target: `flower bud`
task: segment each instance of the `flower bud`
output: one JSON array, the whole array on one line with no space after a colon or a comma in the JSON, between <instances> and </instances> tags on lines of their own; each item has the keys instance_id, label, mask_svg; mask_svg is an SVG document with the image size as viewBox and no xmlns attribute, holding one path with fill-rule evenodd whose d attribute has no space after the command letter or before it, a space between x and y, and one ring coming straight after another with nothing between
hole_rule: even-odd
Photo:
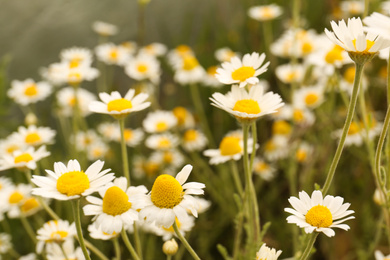
<instances>
[{"instance_id":1,"label":"flower bud","mask_svg":"<svg viewBox=\"0 0 390 260\"><path fill-rule=\"evenodd\" d=\"M174 238L170 240L166 241L163 245L163 250L164 254L169 255L175 255L178 249L178 245Z\"/></svg>"}]
</instances>

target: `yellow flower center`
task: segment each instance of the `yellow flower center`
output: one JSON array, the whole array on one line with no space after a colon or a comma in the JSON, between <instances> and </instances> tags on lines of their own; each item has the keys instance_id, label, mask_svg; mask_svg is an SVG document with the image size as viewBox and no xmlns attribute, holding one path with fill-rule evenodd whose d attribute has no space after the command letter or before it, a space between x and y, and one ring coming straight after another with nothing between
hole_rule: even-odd
<instances>
[{"instance_id":1,"label":"yellow flower center","mask_svg":"<svg viewBox=\"0 0 390 260\"><path fill-rule=\"evenodd\" d=\"M163 229L168 232L173 233L175 232L173 228L173 226L168 227L170 228L164 228L166 227L162 226ZM181 222L176 218L178 217L175 217L175 221L179 230L180 230L181 226Z\"/></svg>"},{"instance_id":2,"label":"yellow flower center","mask_svg":"<svg viewBox=\"0 0 390 260\"><path fill-rule=\"evenodd\" d=\"M306 151L302 149L298 149L298 151L296 153L296 159L300 162L302 162L306 160L307 156L307 155Z\"/></svg>"},{"instance_id":3,"label":"yellow flower center","mask_svg":"<svg viewBox=\"0 0 390 260\"><path fill-rule=\"evenodd\" d=\"M168 151L164 153L163 156L163 160L164 162L170 164L168 163L172 163L173 159L174 158L172 153Z\"/></svg>"},{"instance_id":4,"label":"yellow flower center","mask_svg":"<svg viewBox=\"0 0 390 260\"><path fill-rule=\"evenodd\" d=\"M118 52L117 48L113 48L113 50L112 48L109 54L110 59L116 61L118 58Z\"/></svg>"},{"instance_id":5,"label":"yellow flower center","mask_svg":"<svg viewBox=\"0 0 390 260\"><path fill-rule=\"evenodd\" d=\"M79 66L81 61L81 58L74 58L70 60L69 64L69 68L75 68Z\"/></svg>"},{"instance_id":6,"label":"yellow flower center","mask_svg":"<svg viewBox=\"0 0 390 260\"><path fill-rule=\"evenodd\" d=\"M369 51L374 44L376 42L366 39L366 49L360 52L365 53L369 53ZM355 48L356 50L356 39L355 39L352 41Z\"/></svg>"},{"instance_id":7,"label":"yellow flower center","mask_svg":"<svg viewBox=\"0 0 390 260\"><path fill-rule=\"evenodd\" d=\"M286 81L289 82L294 82L292 81L296 80L297 76L297 73L293 71L294 72L289 72L286 76Z\"/></svg>"},{"instance_id":8,"label":"yellow flower center","mask_svg":"<svg viewBox=\"0 0 390 260\"><path fill-rule=\"evenodd\" d=\"M6 148L7 153L11 154L15 151L19 149L19 146L14 144L10 144L7 148L7 150Z\"/></svg>"},{"instance_id":9,"label":"yellow flower center","mask_svg":"<svg viewBox=\"0 0 390 260\"><path fill-rule=\"evenodd\" d=\"M36 84L33 84L29 85L29 86L25 88L24 93L25 95L30 97L34 96L38 94L38 90Z\"/></svg>"},{"instance_id":10,"label":"yellow flower center","mask_svg":"<svg viewBox=\"0 0 390 260\"><path fill-rule=\"evenodd\" d=\"M40 135L39 134L35 132L36 133L30 133L26 135L25 140L26 143L31 144L39 142L41 139Z\"/></svg>"},{"instance_id":11,"label":"yellow flower center","mask_svg":"<svg viewBox=\"0 0 390 260\"><path fill-rule=\"evenodd\" d=\"M143 167L142 167L144 171L147 176L151 177L156 175L159 169L159 164L151 162L147 162L145 163L144 163Z\"/></svg>"},{"instance_id":12,"label":"yellow flower center","mask_svg":"<svg viewBox=\"0 0 390 260\"><path fill-rule=\"evenodd\" d=\"M175 48L178 53L182 55L186 53L191 51L191 48L189 46L185 45L180 45Z\"/></svg>"},{"instance_id":13,"label":"yellow flower center","mask_svg":"<svg viewBox=\"0 0 390 260\"><path fill-rule=\"evenodd\" d=\"M261 111L258 102L250 99L244 99L236 102L233 108L233 111L237 111L249 114L259 114Z\"/></svg>"},{"instance_id":14,"label":"yellow flower center","mask_svg":"<svg viewBox=\"0 0 390 260\"><path fill-rule=\"evenodd\" d=\"M12 204L16 204L20 202L24 197L20 192L16 191L12 193L9 198L9 203Z\"/></svg>"},{"instance_id":15,"label":"yellow flower center","mask_svg":"<svg viewBox=\"0 0 390 260\"><path fill-rule=\"evenodd\" d=\"M151 199L154 205L160 208L172 208L179 204L182 200L184 194L183 189L179 182L173 177L166 174L158 176L154 183L151 192Z\"/></svg>"},{"instance_id":16,"label":"yellow flower center","mask_svg":"<svg viewBox=\"0 0 390 260\"><path fill-rule=\"evenodd\" d=\"M260 162L255 165L255 169L257 172L261 172L269 169L270 167L269 165L264 162Z\"/></svg>"},{"instance_id":17,"label":"yellow flower center","mask_svg":"<svg viewBox=\"0 0 390 260\"><path fill-rule=\"evenodd\" d=\"M169 139L165 137L164 137L160 138L160 139L158 143L158 148L163 149L167 149L171 147L171 143Z\"/></svg>"},{"instance_id":18,"label":"yellow flower center","mask_svg":"<svg viewBox=\"0 0 390 260\"><path fill-rule=\"evenodd\" d=\"M14 159L14 163L16 164L24 162L26 163L34 159L33 158L29 153L24 153L20 155L15 157Z\"/></svg>"},{"instance_id":19,"label":"yellow flower center","mask_svg":"<svg viewBox=\"0 0 390 260\"><path fill-rule=\"evenodd\" d=\"M207 69L207 74L213 76L215 76L216 72L218 68L217 66L212 66Z\"/></svg>"},{"instance_id":20,"label":"yellow flower center","mask_svg":"<svg viewBox=\"0 0 390 260\"><path fill-rule=\"evenodd\" d=\"M265 146L265 150L269 152L272 151L276 150L277 147L276 147L275 143L271 140L267 142L266 142Z\"/></svg>"},{"instance_id":21,"label":"yellow flower center","mask_svg":"<svg viewBox=\"0 0 390 260\"><path fill-rule=\"evenodd\" d=\"M294 121L299 122L303 121L304 117L304 115L303 111L299 109L295 109L293 112L293 117Z\"/></svg>"},{"instance_id":22,"label":"yellow flower center","mask_svg":"<svg viewBox=\"0 0 390 260\"><path fill-rule=\"evenodd\" d=\"M76 72L70 72L68 75L68 82L71 83L77 83L81 82L82 78L82 75L80 73Z\"/></svg>"},{"instance_id":23,"label":"yellow flower center","mask_svg":"<svg viewBox=\"0 0 390 260\"><path fill-rule=\"evenodd\" d=\"M234 155L239 153L243 150L242 149L240 145L240 138L231 136L226 136L228 137L224 137L221 142L219 148L221 155L226 156Z\"/></svg>"},{"instance_id":24,"label":"yellow flower center","mask_svg":"<svg viewBox=\"0 0 390 260\"><path fill-rule=\"evenodd\" d=\"M137 67L137 71L141 73L145 73L148 69L148 66L144 64L139 64Z\"/></svg>"},{"instance_id":25,"label":"yellow flower center","mask_svg":"<svg viewBox=\"0 0 390 260\"><path fill-rule=\"evenodd\" d=\"M34 198L30 198L26 200L21 207L21 211L26 213L27 212L28 212L39 207L39 205L38 201Z\"/></svg>"},{"instance_id":26,"label":"yellow flower center","mask_svg":"<svg viewBox=\"0 0 390 260\"><path fill-rule=\"evenodd\" d=\"M274 17L274 13L272 9L273 8L271 8L267 6L266 6L260 9L260 16L263 18L270 19Z\"/></svg>"},{"instance_id":27,"label":"yellow flower center","mask_svg":"<svg viewBox=\"0 0 390 260\"><path fill-rule=\"evenodd\" d=\"M131 140L133 136L133 131L130 129L125 129L124 132L124 139L127 141Z\"/></svg>"},{"instance_id":28,"label":"yellow flower center","mask_svg":"<svg viewBox=\"0 0 390 260\"><path fill-rule=\"evenodd\" d=\"M343 75L343 77L348 83L353 84L355 76L356 69L354 68L356 67L350 67L346 69Z\"/></svg>"},{"instance_id":29,"label":"yellow flower center","mask_svg":"<svg viewBox=\"0 0 390 260\"><path fill-rule=\"evenodd\" d=\"M86 190L90 187L90 184L88 176L82 171L71 171L73 172L68 172L63 174L58 178L56 187L59 192L68 196L80 195Z\"/></svg>"},{"instance_id":30,"label":"yellow flower center","mask_svg":"<svg viewBox=\"0 0 390 260\"><path fill-rule=\"evenodd\" d=\"M279 134L280 135L286 135L290 133L291 132L291 128L290 124L285 121L281 120L273 123L272 128L272 133L275 135Z\"/></svg>"},{"instance_id":31,"label":"yellow flower center","mask_svg":"<svg viewBox=\"0 0 390 260\"><path fill-rule=\"evenodd\" d=\"M165 123L167 122L161 121L156 124L156 128L157 132L162 132L167 130L168 129L168 125Z\"/></svg>"},{"instance_id":32,"label":"yellow flower center","mask_svg":"<svg viewBox=\"0 0 390 260\"><path fill-rule=\"evenodd\" d=\"M194 56L188 55L183 58L183 70L190 71L199 66L199 62L198 61Z\"/></svg>"},{"instance_id":33,"label":"yellow flower center","mask_svg":"<svg viewBox=\"0 0 390 260\"><path fill-rule=\"evenodd\" d=\"M304 42L302 45L302 50L303 54L307 54L311 53L313 49L313 45L309 42Z\"/></svg>"},{"instance_id":34,"label":"yellow flower center","mask_svg":"<svg viewBox=\"0 0 390 260\"><path fill-rule=\"evenodd\" d=\"M184 133L184 135L183 139L187 142L195 141L197 138L198 134L196 130L192 129L188 130Z\"/></svg>"},{"instance_id":35,"label":"yellow flower center","mask_svg":"<svg viewBox=\"0 0 390 260\"><path fill-rule=\"evenodd\" d=\"M131 208L132 204L128 201L129 199L128 195L121 189L120 188L116 186L111 186L113 187L108 188L104 196L103 201L103 212L110 215L117 216L115 215L120 215L126 212Z\"/></svg>"},{"instance_id":36,"label":"yellow flower center","mask_svg":"<svg viewBox=\"0 0 390 260\"><path fill-rule=\"evenodd\" d=\"M241 82L246 80L249 78L253 77L256 71L255 70L253 67L252 67L245 66L241 67L232 72L232 76L231 74L233 80L237 80Z\"/></svg>"},{"instance_id":37,"label":"yellow flower center","mask_svg":"<svg viewBox=\"0 0 390 260\"><path fill-rule=\"evenodd\" d=\"M343 59L342 52L344 49L337 45L336 45L326 54L325 59L325 61L330 64L333 64L337 61L342 61Z\"/></svg>"},{"instance_id":38,"label":"yellow flower center","mask_svg":"<svg viewBox=\"0 0 390 260\"><path fill-rule=\"evenodd\" d=\"M178 106L180 107L175 107L172 111L174 115L177 119L178 120L178 124L179 126L184 125L186 117L187 117L187 110L183 107L182 107Z\"/></svg>"},{"instance_id":39,"label":"yellow flower center","mask_svg":"<svg viewBox=\"0 0 390 260\"><path fill-rule=\"evenodd\" d=\"M309 210L305 216L306 222L315 227L321 228L322 227L329 227L333 222L333 220L332 215L330 211L327 207L320 205L318 205L313 207Z\"/></svg>"},{"instance_id":40,"label":"yellow flower center","mask_svg":"<svg viewBox=\"0 0 390 260\"><path fill-rule=\"evenodd\" d=\"M384 79L388 78L387 77L387 66L382 66L379 71L379 76Z\"/></svg>"},{"instance_id":41,"label":"yellow flower center","mask_svg":"<svg viewBox=\"0 0 390 260\"><path fill-rule=\"evenodd\" d=\"M55 231L50 234L50 239L45 242L58 242L62 241L68 236L68 232L66 231Z\"/></svg>"},{"instance_id":42,"label":"yellow flower center","mask_svg":"<svg viewBox=\"0 0 390 260\"><path fill-rule=\"evenodd\" d=\"M357 123L353 122L352 121L347 134L349 135L353 135L359 133L360 129L359 125Z\"/></svg>"},{"instance_id":43,"label":"yellow flower center","mask_svg":"<svg viewBox=\"0 0 390 260\"><path fill-rule=\"evenodd\" d=\"M116 111L120 112L127 109L131 109L132 108L132 104L131 101L123 98L119 99L116 99L109 102L108 103L107 105L107 109L110 113L112 111Z\"/></svg>"},{"instance_id":44,"label":"yellow flower center","mask_svg":"<svg viewBox=\"0 0 390 260\"><path fill-rule=\"evenodd\" d=\"M93 157L98 158L103 157L104 153L104 151L102 149L98 148L94 148L92 152Z\"/></svg>"},{"instance_id":45,"label":"yellow flower center","mask_svg":"<svg viewBox=\"0 0 390 260\"><path fill-rule=\"evenodd\" d=\"M306 105L310 106L315 104L318 101L319 97L316 93L310 93L306 95L305 100Z\"/></svg>"}]
</instances>

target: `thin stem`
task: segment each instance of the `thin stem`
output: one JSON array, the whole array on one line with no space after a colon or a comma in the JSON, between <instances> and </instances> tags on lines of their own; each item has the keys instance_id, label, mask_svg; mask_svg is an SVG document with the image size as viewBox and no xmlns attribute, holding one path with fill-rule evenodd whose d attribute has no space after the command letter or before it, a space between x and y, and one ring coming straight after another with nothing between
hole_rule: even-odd
<instances>
[{"instance_id":1,"label":"thin stem","mask_svg":"<svg viewBox=\"0 0 390 260\"><path fill-rule=\"evenodd\" d=\"M191 255L194 258L192 259L200 260L199 256L196 253L192 248L185 238L184 237L180 232L177 226L176 222L176 220L172 226L176 234L187 250Z\"/></svg>"},{"instance_id":2,"label":"thin stem","mask_svg":"<svg viewBox=\"0 0 390 260\"><path fill-rule=\"evenodd\" d=\"M171 255L167 255L167 259L166 257L167 260L172 260L172 256Z\"/></svg>"},{"instance_id":3,"label":"thin stem","mask_svg":"<svg viewBox=\"0 0 390 260\"><path fill-rule=\"evenodd\" d=\"M365 2L365 6L363 14L363 18L367 16L368 15L369 7L369 2L371 1L368 0L363 1Z\"/></svg>"},{"instance_id":4,"label":"thin stem","mask_svg":"<svg viewBox=\"0 0 390 260\"><path fill-rule=\"evenodd\" d=\"M132 245L128 237L125 229L123 227L121 234L123 240L127 248L132 256L134 260L140 260L140 259Z\"/></svg>"},{"instance_id":5,"label":"thin stem","mask_svg":"<svg viewBox=\"0 0 390 260\"><path fill-rule=\"evenodd\" d=\"M121 254L120 247L118 239L118 237L117 237L113 239L113 243L115 252L115 260L121 260Z\"/></svg>"},{"instance_id":6,"label":"thin stem","mask_svg":"<svg viewBox=\"0 0 390 260\"><path fill-rule=\"evenodd\" d=\"M362 73L363 72L364 64L360 64L356 63L356 71L355 75L352 95L351 100L349 104L346 120L343 129L341 137L330 167L327 176L325 183L323 187L322 191L324 195L328 192L336 170L339 161L342 153L346 137L352 121L356 105Z\"/></svg>"},{"instance_id":7,"label":"thin stem","mask_svg":"<svg viewBox=\"0 0 390 260\"><path fill-rule=\"evenodd\" d=\"M293 17L293 26L294 28L298 28L299 27L300 13L301 0L294 0L293 3L292 15Z\"/></svg>"},{"instance_id":8,"label":"thin stem","mask_svg":"<svg viewBox=\"0 0 390 260\"><path fill-rule=\"evenodd\" d=\"M77 234L80 246L86 259L87 260L91 260L85 245L83 236L82 231L80 216L80 199L70 201L72 202L72 206L75 224L76 226Z\"/></svg>"},{"instance_id":9,"label":"thin stem","mask_svg":"<svg viewBox=\"0 0 390 260\"><path fill-rule=\"evenodd\" d=\"M194 84L190 84L191 97L192 99L197 113L200 119L202 128L208 140L211 147L215 147L215 142L212 135L210 128L207 121L207 118L204 111L202 100L201 100L198 86Z\"/></svg>"},{"instance_id":10,"label":"thin stem","mask_svg":"<svg viewBox=\"0 0 390 260\"><path fill-rule=\"evenodd\" d=\"M142 248L140 239L139 235L139 231L137 225L137 224L135 221L133 224L134 233L133 231L135 244L136 251L139 256L141 260L143 259L142 252Z\"/></svg>"},{"instance_id":11,"label":"thin stem","mask_svg":"<svg viewBox=\"0 0 390 260\"><path fill-rule=\"evenodd\" d=\"M86 247L89 249L97 256L102 260L108 260L110 259L106 257L100 250L96 248L93 244L86 240L84 240Z\"/></svg>"},{"instance_id":12,"label":"thin stem","mask_svg":"<svg viewBox=\"0 0 390 260\"><path fill-rule=\"evenodd\" d=\"M122 159L124 176L126 177L128 184L128 186L131 186L130 174L129 169L128 160L127 149L124 134L124 119L119 119L120 130L121 134L121 147Z\"/></svg>"},{"instance_id":13,"label":"thin stem","mask_svg":"<svg viewBox=\"0 0 390 260\"><path fill-rule=\"evenodd\" d=\"M310 237L310 238L306 247L305 250L300 258L300 260L306 260L309 256L313 247L315 241L319 233L316 232L315 234L311 234Z\"/></svg>"},{"instance_id":14,"label":"thin stem","mask_svg":"<svg viewBox=\"0 0 390 260\"><path fill-rule=\"evenodd\" d=\"M250 161L250 171L253 172L253 165L254 159L256 155L256 152L257 136L256 121L253 121L251 127L253 143L252 151Z\"/></svg>"},{"instance_id":15,"label":"thin stem","mask_svg":"<svg viewBox=\"0 0 390 260\"><path fill-rule=\"evenodd\" d=\"M230 160L230 167L231 165L232 174L236 188L240 197L244 194L243 193L242 183L239 175L238 168L237 164L235 160Z\"/></svg>"},{"instance_id":16,"label":"thin stem","mask_svg":"<svg viewBox=\"0 0 390 260\"><path fill-rule=\"evenodd\" d=\"M23 214L21 214L20 217L20 219L22 223L23 227L26 231L29 236L35 245L37 243L37 239L34 231L31 226L29 222Z\"/></svg>"}]
</instances>

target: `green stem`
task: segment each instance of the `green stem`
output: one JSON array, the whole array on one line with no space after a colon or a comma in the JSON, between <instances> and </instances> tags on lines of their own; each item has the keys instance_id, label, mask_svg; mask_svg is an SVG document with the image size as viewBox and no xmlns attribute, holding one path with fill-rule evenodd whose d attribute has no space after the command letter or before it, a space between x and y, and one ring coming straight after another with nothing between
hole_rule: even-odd
<instances>
[{"instance_id":1,"label":"green stem","mask_svg":"<svg viewBox=\"0 0 390 260\"><path fill-rule=\"evenodd\" d=\"M300 258L300 260L306 260L309 256L313 247L315 241L319 233L316 232L315 234L311 234L310 237L310 238L304 252L303 253Z\"/></svg>"},{"instance_id":2,"label":"green stem","mask_svg":"<svg viewBox=\"0 0 390 260\"><path fill-rule=\"evenodd\" d=\"M121 233L122 237L123 240L127 248L132 256L134 260L140 260L140 259L132 245L128 237L125 229L123 228Z\"/></svg>"},{"instance_id":3,"label":"green stem","mask_svg":"<svg viewBox=\"0 0 390 260\"><path fill-rule=\"evenodd\" d=\"M137 35L137 42L138 46L142 46L144 41L145 27L145 5L147 5L141 2L143 1L138 1L138 9L137 24L138 28Z\"/></svg>"},{"instance_id":4,"label":"green stem","mask_svg":"<svg viewBox=\"0 0 390 260\"><path fill-rule=\"evenodd\" d=\"M89 249L97 256L102 260L109 260L100 250L96 248L93 244L86 240L84 240L86 247Z\"/></svg>"},{"instance_id":5,"label":"green stem","mask_svg":"<svg viewBox=\"0 0 390 260\"><path fill-rule=\"evenodd\" d=\"M196 253L192 248L185 238L184 237L180 232L177 226L176 221L175 221L173 225L172 225L174 230L176 234L187 250L195 260L200 260L199 256Z\"/></svg>"},{"instance_id":6,"label":"green stem","mask_svg":"<svg viewBox=\"0 0 390 260\"><path fill-rule=\"evenodd\" d=\"M121 134L121 147L122 159L124 176L126 177L128 184L128 186L131 186L130 174L129 169L128 160L127 149L124 134L124 119L119 119L120 130Z\"/></svg>"},{"instance_id":7,"label":"green stem","mask_svg":"<svg viewBox=\"0 0 390 260\"><path fill-rule=\"evenodd\" d=\"M294 0L293 3L292 15L293 17L293 27L295 28L299 28L300 11L301 1L302 0Z\"/></svg>"},{"instance_id":8,"label":"green stem","mask_svg":"<svg viewBox=\"0 0 390 260\"><path fill-rule=\"evenodd\" d=\"M26 231L29 236L35 245L37 243L37 239L34 231L31 226L29 222L23 214L23 212L20 216L20 219L22 223L23 227Z\"/></svg>"},{"instance_id":9,"label":"green stem","mask_svg":"<svg viewBox=\"0 0 390 260\"><path fill-rule=\"evenodd\" d=\"M167 259L166 257L167 260L172 260L172 256L171 255L167 255Z\"/></svg>"},{"instance_id":10,"label":"green stem","mask_svg":"<svg viewBox=\"0 0 390 260\"><path fill-rule=\"evenodd\" d=\"M215 147L216 146L210 128L208 124L207 118L204 111L202 100L201 101L199 90L197 85L193 84L190 85L191 97L192 98L195 108L195 109L200 119L202 128L208 140L211 147Z\"/></svg>"},{"instance_id":11,"label":"green stem","mask_svg":"<svg viewBox=\"0 0 390 260\"><path fill-rule=\"evenodd\" d=\"M115 260L121 260L121 252L119 243L118 238L119 237L115 237L113 240L113 242L115 253Z\"/></svg>"},{"instance_id":12,"label":"green stem","mask_svg":"<svg viewBox=\"0 0 390 260\"><path fill-rule=\"evenodd\" d=\"M356 71L354 81L353 90L347 113L346 121L345 122L340 140L334 156L331 165L329 169L325 183L322 190L323 195L327 194L334 176L336 169L342 153L346 137L352 121L356 105L362 73L363 72L364 64L356 63Z\"/></svg>"},{"instance_id":13,"label":"green stem","mask_svg":"<svg viewBox=\"0 0 390 260\"><path fill-rule=\"evenodd\" d=\"M243 193L242 183L239 175L238 168L237 164L235 160L230 160L230 167L231 165L232 174L236 188L240 197L244 194Z\"/></svg>"},{"instance_id":14,"label":"green stem","mask_svg":"<svg viewBox=\"0 0 390 260\"><path fill-rule=\"evenodd\" d=\"M389 53L387 68L387 106L390 106L390 50ZM386 145L387 170L386 172L389 173L390 171L390 138L387 138ZM388 175L387 177L387 185L389 185L390 183L390 179Z\"/></svg>"},{"instance_id":15,"label":"green stem","mask_svg":"<svg viewBox=\"0 0 390 260\"><path fill-rule=\"evenodd\" d=\"M371 1L368 0L363 1L365 2L365 6L363 14L363 18L367 16L368 15L369 7L369 2Z\"/></svg>"},{"instance_id":16,"label":"green stem","mask_svg":"<svg viewBox=\"0 0 390 260\"><path fill-rule=\"evenodd\" d=\"M142 252L142 248L140 239L139 235L139 231L137 225L137 224L135 221L133 224L134 233L133 231L135 244L136 251L139 256L139 257L141 260L143 259Z\"/></svg>"},{"instance_id":17,"label":"green stem","mask_svg":"<svg viewBox=\"0 0 390 260\"><path fill-rule=\"evenodd\" d=\"M74 94L74 98L75 102L73 108L72 121L73 139L73 154L77 156L77 140L76 136L79 131L79 127L78 123L79 119L79 109L78 90L79 86L77 85L73 85Z\"/></svg>"},{"instance_id":18,"label":"green stem","mask_svg":"<svg viewBox=\"0 0 390 260\"><path fill-rule=\"evenodd\" d=\"M257 135L256 122L256 121L252 122L251 128L253 143L252 151L250 161L250 171L252 174L253 170L253 164L256 154Z\"/></svg>"},{"instance_id":19,"label":"green stem","mask_svg":"<svg viewBox=\"0 0 390 260\"><path fill-rule=\"evenodd\" d=\"M77 234L80 246L86 259L87 260L91 260L84 242L84 238L83 237L81 224L80 215L80 199L70 201L72 202L72 206L75 224L76 226Z\"/></svg>"}]
</instances>

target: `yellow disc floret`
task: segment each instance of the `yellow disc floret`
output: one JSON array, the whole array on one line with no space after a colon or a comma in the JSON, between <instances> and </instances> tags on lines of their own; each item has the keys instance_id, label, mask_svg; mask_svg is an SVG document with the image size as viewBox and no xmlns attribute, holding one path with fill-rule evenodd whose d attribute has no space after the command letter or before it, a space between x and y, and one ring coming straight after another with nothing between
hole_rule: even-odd
<instances>
[{"instance_id":1,"label":"yellow disc floret","mask_svg":"<svg viewBox=\"0 0 390 260\"><path fill-rule=\"evenodd\" d=\"M315 93L310 93L306 95L305 100L306 105L310 106L315 104L315 102L316 104L319 98L317 94Z\"/></svg>"},{"instance_id":2,"label":"yellow disc floret","mask_svg":"<svg viewBox=\"0 0 390 260\"><path fill-rule=\"evenodd\" d=\"M50 234L50 239L46 240L46 242L60 242L64 240L66 238L67 238L69 233L67 231L63 231L59 230L57 231L55 231Z\"/></svg>"},{"instance_id":3,"label":"yellow disc floret","mask_svg":"<svg viewBox=\"0 0 390 260\"><path fill-rule=\"evenodd\" d=\"M231 76L233 80L244 81L254 76L256 71L255 70L253 67L246 66L242 66L244 67L241 67L232 72L232 74Z\"/></svg>"},{"instance_id":4,"label":"yellow disc floret","mask_svg":"<svg viewBox=\"0 0 390 260\"><path fill-rule=\"evenodd\" d=\"M180 126L184 125L185 121L187 117L188 112L186 111L188 110L183 107L180 106L176 107L172 110L172 111L178 122L179 127Z\"/></svg>"},{"instance_id":5,"label":"yellow disc floret","mask_svg":"<svg viewBox=\"0 0 390 260\"><path fill-rule=\"evenodd\" d=\"M145 73L148 69L148 66L144 64L138 64L137 69L137 71L141 73Z\"/></svg>"},{"instance_id":6,"label":"yellow disc floret","mask_svg":"<svg viewBox=\"0 0 390 260\"><path fill-rule=\"evenodd\" d=\"M161 139L159 140L157 145L159 149L167 149L171 147L171 142L168 138L164 137L161 137L163 138L159 138Z\"/></svg>"},{"instance_id":7,"label":"yellow disc floret","mask_svg":"<svg viewBox=\"0 0 390 260\"><path fill-rule=\"evenodd\" d=\"M124 132L124 139L127 141L132 139L133 135L133 131L130 129L125 129Z\"/></svg>"},{"instance_id":8,"label":"yellow disc floret","mask_svg":"<svg viewBox=\"0 0 390 260\"><path fill-rule=\"evenodd\" d=\"M198 133L196 130L192 129L188 130L184 133L183 139L187 142L195 141L197 139Z\"/></svg>"},{"instance_id":9,"label":"yellow disc floret","mask_svg":"<svg viewBox=\"0 0 390 260\"><path fill-rule=\"evenodd\" d=\"M224 137L220 144L219 148L221 155L226 156L234 155L239 153L242 151L242 147L240 145L240 138L231 136L226 136L228 137Z\"/></svg>"},{"instance_id":10,"label":"yellow disc floret","mask_svg":"<svg viewBox=\"0 0 390 260\"><path fill-rule=\"evenodd\" d=\"M250 99L244 99L236 102L233 108L233 111L237 111L249 114L259 114L261 111L258 102Z\"/></svg>"},{"instance_id":11,"label":"yellow disc floret","mask_svg":"<svg viewBox=\"0 0 390 260\"><path fill-rule=\"evenodd\" d=\"M167 174L163 174L158 177L157 178L154 183L151 192L151 199L154 205L160 208L172 208L179 204L182 201L184 193L181 184L173 177Z\"/></svg>"},{"instance_id":12,"label":"yellow disc floret","mask_svg":"<svg viewBox=\"0 0 390 260\"><path fill-rule=\"evenodd\" d=\"M110 113L112 111L116 111L120 112L127 109L131 109L132 108L132 104L131 101L123 98L119 99L116 99L109 102L108 103L107 105L107 109Z\"/></svg>"},{"instance_id":13,"label":"yellow disc floret","mask_svg":"<svg viewBox=\"0 0 390 260\"><path fill-rule=\"evenodd\" d=\"M272 133L275 135L286 135L290 133L291 131L291 127L289 123L285 121L281 120L274 122L272 126Z\"/></svg>"},{"instance_id":14,"label":"yellow disc floret","mask_svg":"<svg viewBox=\"0 0 390 260\"><path fill-rule=\"evenodd\" d=\"M333 218L331 213L329 209L325 206L319 205L313 207L309 210L305 216L306 222L313 226L313 227L324 228L331 226L333 222Z\"/></svg>"},{"instance_id":15,"label":"yellow disc floret","mask_svg":"<svg viewBox=\"0 0 390 260\"><path fill-rule=\"evenodd\" d=\"M343 77L348 83L353 84L356 71L355 67L350 67L346 69L343 75Z\"/></svg>"},{"instance_id":16,"label":"yellow disc floret","mask_svg":"<svg viewBox=\"0 0 390 260\"><path fill-rule=\"evenodd\" d=\"M30 211L39 207L39 203L38 203L37 199L33 198L30 198L26 200L21 207L20 206L21 211L25 213Z\"/></svg>"},{"instance_id":17,"label":"yellow disc floret","mask_svg":"<svg viewBox=\"0 0 390 260\"><path fill-rule=\"evenodd\" d=\"M20 192L16 191L12 193L9 198L9 203L12 204L16 204L23 200L24 196Z\"/></svg>"},{"instance_id":18,"label":"yellow disc floret","mask_svg":"<svg viewBox=\"0 0 390 260\"><path fill-rule=\"evenodd\" d=\"M173 233L175 232L173 228L173 226L171 226L168 228L167 228L163 226L161 227L166 231ZM178 217L175 217L175 221L179 230L180 230L181 226L181 222L176 218Z\"/></svg>"},{"instance_id":19,"label":"yellow disc floret","mask_svg":"<svg viewBox=\"0 0 390 260\"><path fill-rule=\"evenodd\" d=\"M58 178L56 187L59 192L68 196L80 195L86 190L90 187L90 184L88 176L82 171L71 171L73 172L68 172L63 174Z\"/></svg>"},{"instance_id":20,"label":"yellow disc floret","mask_svg":"<svg viewBox=\"0 0 390 260\"><path fill-rule=\"evenodd\" d=\"M38 94L38 90L36 85L34 84L30 84L32 85L27 86L24 91L24 93L25 95L30 97L34 96Z\"/></svg>"},{"instance_id":21,"label":"yellow disc floret","mask_svg":"<svg viewBox=\"0 0 390 260\"><path fill-rule=\"evenodd\" d=\"M362 51L359 52L365 53L369 53L371 51L369 51L374 44L376 42L367 39L366 42L366 49ZM353 42L353 44L356 50L356 39L354 39Z\"/></svg>"},{"instance_id":22,"label":"yellow disc floret","mask_svg":"<svg viewBox=\"0 0 390 260\"><path fill-rule=\"evenodd\" d=\"M344 49L337 45L331 49L325 56L325 61L330 64L334 64L337 61L342 61L343 59L342 53L344 50Z\"/></svg>"},{"instance_id":23,"label":"yellow disc floret","mask_svg":"<svg viewBox=\"0 0 390 260\"><path fill-rule=\"evenodd\" d=\"M29 162L29 161L33 160L33 157L28 153L24 153L20 155L15 157L14 159L14 163L16 164L24 162L25 163Z\"/></svg>"},{"instance_id":24,"label":"yellow disc floret","mask_svg":"<svg viewBox=\"0 0 390 260\"><path fill-rule=\"evenodd\" d=\"M167 130L168 128L168 126L166 122L162 121L158 122L157 121L156 128L157 132L162 132Z\"/></svg>"},{"instance_id":25,"label":"yellow disc floret","mask_svg":"<svg viewBox=\"0 0 390 260\"><path fill-rule=\"evenodd\" d=\"M198 61L194 56L190 55L186 55L183 59L183 65L182 69L188 71L190 71L194 69L199 66L199 62Z\"/></svg>"},{"instance_id":26,"label":"yellow disc floret","mask_svg":"<svg viewBox=\"0 0 390 260\"><path fill-rule=\"evenodd\" d=\"M37 133L34 132L32 133L27 134L25 138L25 142L28 144L33 144L39 142L41 139L40 135Z\"/></svg>"},{"instance_id":27,"label":"yellow disc floret","mask_svg":"<svg viewBox=\"0 0 390 260\"><path fill-rule=\"evenodd\" d=\"M353 135L359 133L360 129L359 125L357 123L353 122L351 122L348 132L348 135Z\"/></svg>"},{"instance_id":28,"label":"yellow disc floret","mask_svg":"<svg viewBox=\"0 0 390 260\"><path fill-rule=\"evenodd\" d=\"M104 196L103 201L103 212L110 215L114 216L123 214L131 208L132 204L128 201L129 199L128 195L121 189L120 188L116 186L111 186L113 187L108 188Z\"/></svg>"}]
</instances>

